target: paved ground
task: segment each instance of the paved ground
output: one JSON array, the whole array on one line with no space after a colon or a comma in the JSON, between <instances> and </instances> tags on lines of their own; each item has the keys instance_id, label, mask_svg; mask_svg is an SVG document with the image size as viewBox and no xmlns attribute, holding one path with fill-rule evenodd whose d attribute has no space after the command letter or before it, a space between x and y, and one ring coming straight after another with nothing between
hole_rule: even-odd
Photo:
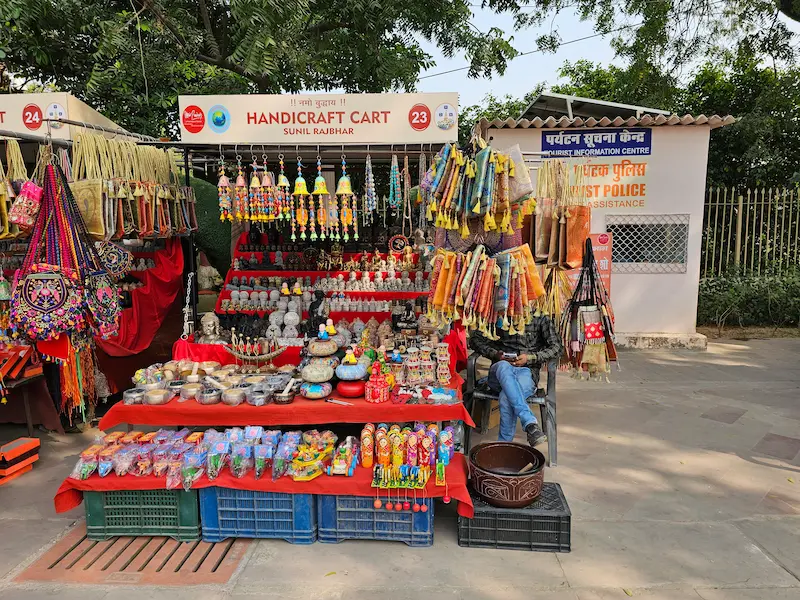
<instances>
[{"instance_id":1,"label":"paved ground","mask_svg":"<svg viewBox=\"0 0 800 600\"><path fill-rule=\"evenodd\" d=\"M711 343L707 353L623 353L622 372L614 373L612 384L579 382L563 377L559 382L560 464L545 476L562 484L573 512L572 554L551 554L458 548L454 512L439 510L434 548L413 550L404 545L370 542L306 546L264 541L255 544L240 572L226 588L149 589L116 587L16 585L10 579L82 514L54 515L51 496L91 436L48 438L34 472L0 490L0 600L58 597L64 600L184 599L406 599L411 595L469 600L590 600L634 597L652 600L790 600L800 596L800 340ZM0 440L16 436L21 430L2 427Z\"/></svg>"}]
</instances>

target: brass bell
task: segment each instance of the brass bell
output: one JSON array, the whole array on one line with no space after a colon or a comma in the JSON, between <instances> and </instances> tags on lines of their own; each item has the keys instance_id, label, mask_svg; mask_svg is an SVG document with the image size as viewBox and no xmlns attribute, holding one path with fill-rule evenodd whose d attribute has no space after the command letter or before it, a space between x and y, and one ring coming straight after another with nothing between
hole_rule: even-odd
<instances>
[{"instance_id":1,"label":"brass bell","mask_svg":"<svg viewBox=\"0 0 800 600\"><path fill-rule=\"evenodd\" d=\"M350 178L347 174L340 177L337 186L336 195L349 196L353 195L352 187Z\"/></svg>"},{"instance_id":2,"label":"brass bell","mask_svg":"<svg viewBox=\"0 0 800 600\"><path fill-rule=\"evenodd\" d=\"M290 183L288 179L284 173L281 173L279 176L278 183L278 187L286 189L290 188Z\"/></svg>"},{"instance_id":3,"label":"brass bell","mask_svg":"<svg viewBox=\"0 0 800 600\"><path fill-rule=\"evenodd\" d=\"M326 180L322 175L318 175L315 180L314 189L311 195L330 195L327 189Z\"/></svg>"},{"instance_id":4,"label":"brass bell","mask_svg":"<svg viewBox=\"0 0 800 600\"><path fill-rule=\"evenodd\" d=\"M310 194L307 189L307 185L305 180L302 176L298 176L295 181L294 190L292 195L297 196L302 196Z\"/></svg>"}]
</instances>

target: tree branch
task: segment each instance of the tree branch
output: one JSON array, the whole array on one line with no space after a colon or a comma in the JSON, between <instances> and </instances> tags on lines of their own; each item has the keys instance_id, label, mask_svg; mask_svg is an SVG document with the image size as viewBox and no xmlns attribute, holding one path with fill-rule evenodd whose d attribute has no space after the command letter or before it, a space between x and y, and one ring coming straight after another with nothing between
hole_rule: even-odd
<instances>
[{"instance_id":1,"label":"tree branch","mask_svg":"<svg viewBox=\"0 0 800 600\"><path fill-rule=\"evenodd\" d=\"M213 55L218 57L222 55L212 27L208 10L205 0L199 0L199 8L202 20L209 39L209 47Z\"/></svg>"}]
</instances>

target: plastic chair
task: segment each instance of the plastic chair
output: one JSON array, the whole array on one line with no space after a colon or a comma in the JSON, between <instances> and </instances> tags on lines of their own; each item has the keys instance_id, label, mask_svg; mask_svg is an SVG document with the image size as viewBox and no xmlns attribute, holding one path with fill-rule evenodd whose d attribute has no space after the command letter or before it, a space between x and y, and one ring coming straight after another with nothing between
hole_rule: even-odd
<instances>
[{"instance_id":1,"label":"plastic chair","mask_svg":"<svg viewBox=\"0 0 800 600\"><path fill-rule=\"evenodd\" d=\"M556 374L558 367L558 360L551 360L546 364L547 372L546 388L539 387L527 403L539 405L542 427L548 438L548 450L547 465L553 467L557 465L557 430L556 407ZM487 382L487 377L477 379L477 359L481 356L473 352L468 358L467 369L467 377L463 393L465 405L472 415L477 399L483 402L480 431L484 435L488 430L488 424L492 402L499 402L498 394L490 389ZM468 428L465 433L465 453L469 454L471 432Z\"/></svg>"}]
</instances>

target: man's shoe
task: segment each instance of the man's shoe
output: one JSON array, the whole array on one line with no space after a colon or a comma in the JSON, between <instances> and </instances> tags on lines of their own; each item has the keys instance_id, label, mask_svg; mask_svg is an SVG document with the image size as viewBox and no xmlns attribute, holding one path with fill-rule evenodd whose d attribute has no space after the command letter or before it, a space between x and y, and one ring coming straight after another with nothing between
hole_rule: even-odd
<instances>
[{"instance_id":1,"label":"man's shoe","mask_svg":"<svg viewBox=\"0 0 800 600\"><path fill-rule=\"evenodd\" d=\"M530 423L526 428L526 433L528 442L531 447L535 447L544 443L547 441L547 437L544 433L536 423Z\"/></svg>"}]
</instances>

